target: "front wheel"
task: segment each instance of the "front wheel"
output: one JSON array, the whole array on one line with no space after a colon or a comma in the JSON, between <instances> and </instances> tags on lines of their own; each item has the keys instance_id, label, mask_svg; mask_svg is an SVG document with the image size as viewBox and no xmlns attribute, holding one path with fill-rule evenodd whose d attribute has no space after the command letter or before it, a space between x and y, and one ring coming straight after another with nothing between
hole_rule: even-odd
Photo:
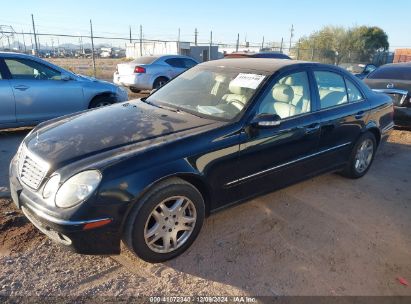
<instances>
[{"instance_id":1,"label":"front wheel","mask_svg":"<svg viewBox=\"0 0 411 304\"><path fill-rule=\"evenodd\" d=\"M129 249L142 259L148 262L162 262L178 256L182 253L193 243L200 231L204 220L205 214L204 201L199 191L192 185L178 178L174 178L169 180L162 182L149 191L135 206L128 217L124 234L124 239Z\"/></svg>"},{"instance_id":2,"label":"front wheel","mask_svg":"<svg viewBox=\"0 0 411 304\"><path fill-rule=\"evenodd\" d=\"M375 137L372 133L368 132L362 135L358 140L355 145L351 153L350 159L341 175L351 178L359 178L365 175L369 169L373 161L375 154L377 145Z\"/></svg>"}]
</instances>

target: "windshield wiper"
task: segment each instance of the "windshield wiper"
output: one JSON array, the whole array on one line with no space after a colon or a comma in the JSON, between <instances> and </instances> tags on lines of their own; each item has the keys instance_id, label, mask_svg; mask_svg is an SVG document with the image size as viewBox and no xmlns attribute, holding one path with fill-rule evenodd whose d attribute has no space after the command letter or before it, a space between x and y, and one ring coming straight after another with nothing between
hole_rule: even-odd
<instances>
[{"instance_id":1,"label":"windshield wiper","mask_svg":"<svg viewBox=\"0 0 411 304\"><path fill-rule=\"evenodd\" d=\"M141 98L141 101L147 104L160 108L168 110L174 112L179 112L179 110L174 108L161 105L159 105L159 104L148 101L147 98Z\"/></svg>"}]
</instances>

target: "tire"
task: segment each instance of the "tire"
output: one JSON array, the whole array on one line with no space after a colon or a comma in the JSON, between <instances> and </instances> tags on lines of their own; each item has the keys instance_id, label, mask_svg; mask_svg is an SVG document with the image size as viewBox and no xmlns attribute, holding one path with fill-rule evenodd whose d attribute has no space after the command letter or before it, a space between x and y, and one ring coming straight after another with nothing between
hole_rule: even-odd
<instances>
[{"instance_id":1,"label":"tire","mask_svg":"<svg viewBox=\"0 0 411 304\"><path fill-rule=\"evenodd\" d=\"M194 241L198 235L204 222L205 212L204 200L200 192L192 185L178 178L174 178L161 182L149 191L138 201L130 212L126 222L123 238L128 248L136 255L145 261L153 263L163 262L173 258L183 253ZM183 209L177 209L180 205L184 206ZM172 211L174 206L176 211Z\"/></svg>"},{"instance_id":2,"label":"tire","mask_svg":"<svg viewBox=\"0 0 411 304\"><path fill-rule=\"evenodd\" d=\"M142 91L134 87L129 87L130 91L134 93L139 93Z\"/></svg>"},{"instance_id":3,"label":"tire","mask_svg":"<svg viewBox=\"0 0 411 304\"><path fill-rule=\"evenodd\" d=\"M153 89L158 89L165 85L169 80L167 78L163 77L160 77L156 79L153 84Z\"/></svg>"},{"instance_id":4,"label":"tire","mask_svg":"<svg viewBox=\"0 0 411 304\"><path fill-rule=\"evenodd\" d=\"M349 161L344 169L341 173L344 177L355 179L359 178L363 176L367 173L371 166L374 159L375 154L377 146L376 138L372 133L366 132L358 139L352 150ZM363 153L360 155L362 149ZM364 152L365 149L368 152ZM363 166L360 166L362 162Z\"/></svg>"},{"instance_id":5,"label":"tire","mask_svg":"<svg viewBox=\"0 0 411 304\"><path fill-rule=\"evenodd\" d=\"M114 97L110 96L96 96L91 102L89 106L89 108L94 108L106 106L110 105L116 102L116 100Z\"/></svg>"}]
</instances>

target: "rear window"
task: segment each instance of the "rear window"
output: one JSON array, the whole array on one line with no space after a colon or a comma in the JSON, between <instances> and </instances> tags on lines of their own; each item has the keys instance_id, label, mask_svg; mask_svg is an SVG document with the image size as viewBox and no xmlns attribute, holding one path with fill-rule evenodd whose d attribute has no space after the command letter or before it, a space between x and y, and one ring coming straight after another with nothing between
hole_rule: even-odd
<instances>
[{"instance_id":1,"label":"rear window","mask_svg":"<svg viewBox=\"0 0 411 304\"><path fill-rule=\"evenodd\" d=\"M407 80L411 80L411 66L389 66L385 67L381 67L377 69L368 76L367 78L372 79L386 79Z\"/></svg>"},{"instance_id":2,"label":"rear window","mask_svg":"<svg viewBox=\"0 0 411 304\"><path fill-rule=\"evenodd\" d=\"M150 64L152 63L160 57L157 56L142 56L144 57L140 57L132 61L135 64Z\"/></svg>"}]
</instances>

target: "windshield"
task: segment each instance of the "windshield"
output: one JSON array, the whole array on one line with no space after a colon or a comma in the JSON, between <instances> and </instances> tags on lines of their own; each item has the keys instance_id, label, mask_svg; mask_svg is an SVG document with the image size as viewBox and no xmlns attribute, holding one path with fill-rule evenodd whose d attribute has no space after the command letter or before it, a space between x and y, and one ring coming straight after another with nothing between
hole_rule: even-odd
<instances>
[{"instance_id":1,"label":"windshield","mask_svg":"<svg viewBox=\"0 0 411 304\"><path fill-rule=\"evenodd\" d=\"M201 116L209 116L226 120L230 120L234 118L243 110L250 100L267 75L256 71L250 72L246 72L235 69L229 69L222 67L205 67L197 66L182 74L162 88L151 95L145 101L155 104L163 104Z\"/></svg>"}]
</instances>

